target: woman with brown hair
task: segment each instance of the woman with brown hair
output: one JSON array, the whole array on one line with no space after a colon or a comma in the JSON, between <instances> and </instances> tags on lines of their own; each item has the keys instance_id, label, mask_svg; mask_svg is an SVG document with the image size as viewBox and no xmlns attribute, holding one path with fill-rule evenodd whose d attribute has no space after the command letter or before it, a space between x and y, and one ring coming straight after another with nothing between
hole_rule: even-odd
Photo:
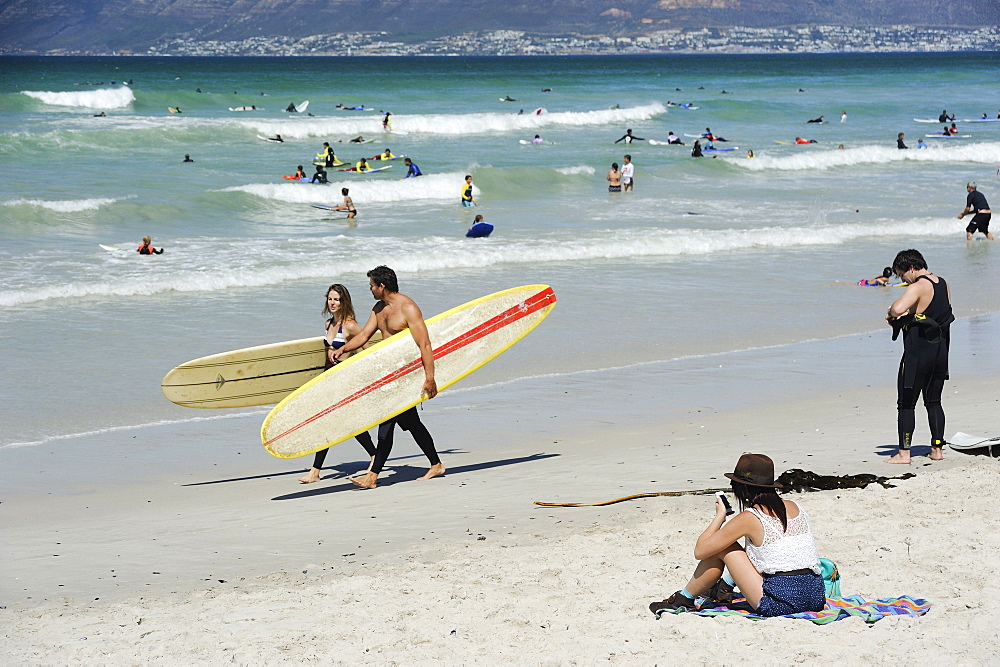
<instances>
[{"instance_id":1,"label":"woman with brown hair","mask_svg":"<svg viewBox=\"0 0 1000 667\"><path fill-rule=\"evenodd\" d=\"M695 545L694 555L700 561L686 587L663 601L651 603L650 609L655 613L685 609L695 610L697 596L732 599L732 587L722 578L726 568L755 613L764 616L778 616L807 611L821 611L825 604L825 589L816 548L807 514L793 501L781 499L776 491L782 486L774 481L774 467L771 458L761 454L744 454L739 460L733 473L726 473L742 511L726 523L726 506L721 496L716 501L716 514ZM739 538L745 538L745 547L738 544Z\"/></svg>"},{"instance_id":2,"label":"woman with brown hair","mask_svg":"<svg viewBox=\"0 0 1000 667\"><path fill-rule=\"evenodd\" d=\"M333 353L345 345L350 339L362 330L357 322L350 295L346 287L341 284L332 284L327 291L323 315L331 315L326 322L324 344L326 351L326 359L325 370L345 359L335 360ZM318 482L328 450L328 448L315 453L313 465L309 472L297 481L304 484ZM373 440L366 431L354 437L370 456L369 470L374 458L376 450Z\"/></svg>"}]
</instances>

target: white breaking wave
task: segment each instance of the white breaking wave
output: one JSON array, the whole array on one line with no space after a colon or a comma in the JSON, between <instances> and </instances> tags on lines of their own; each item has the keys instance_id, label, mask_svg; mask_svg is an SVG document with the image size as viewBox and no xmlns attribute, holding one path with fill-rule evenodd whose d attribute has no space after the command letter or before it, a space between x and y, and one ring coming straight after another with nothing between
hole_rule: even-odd
<instances>
[{"instance_id":1,"label":"white breaking wave","mask_svg":"<svg viewBox=\"0 0 1000 667\"><path fill-rule=\"evenodd\" d=\"M632 121L649 119L666 112L666 107L658 102L648 105L618 109L610 109L579 112L553 112L537 115L530 113L522 115L507 113L393 115L393 129L413 134L458 136L497 133L520 132L563 126L602 125L619 125ZM315 118L278 121L242 121L243 125L262 135L280 134L285 138L301 139L315 137L342 136L360 136L382 143L391 142L395 136L382 130L378 118L352 116L347 118Z\"/></svg>"},{"instance_id":2,"label":"white breaking wave","mask_svg":"<svg viewBox=\"0 0 1000 667\"><path fill-rule=\"evenodd\" d=\"M865 164L880 164L910 162L931 162L935 163L966 162L994 165L1000 163L1000 143L985 142L959 145L932 145L926 149L917 149L914 144L907 150L901 150L894 147L868 146L840 149L833 148L817 150L815 146L802 146L801 153L794 155L759 155L752 159L726 159L731 163L751 171L796 171L823 170L840 167Z\"/></svg>"},{"instance_id":3,"label":"white breaking wave","mask_svg":"<svg viewBox=\"0 0 1000 667\"><path fill-rule=\"evenodd\" d=\"M25 95L37 99L48 105L70 107L80 107L98 109L115 109L127 107L136 99L130 87L125 86L117 88L62 92L44 91L21 91Z\"/></svg>"},{"instance_id":4,"label":"white breaking wave","mask_svg":"<svg viewBox=\"0 0 1000 667\"><path fill-rule=\"evenodd\" d=\"M556 169L557 172L566 175L592 175L596 173L596 171L594 167L587 165L577 165L579 166L565 167Z\"/></svg>"},{"instance_id":5,"label":"white breaking wave","mask_svg":"<svg viewBox=\"0 0 1000 667\"><path fill-rule=\"evenodd\" d=\"M334 236L317 245L315 238L296 241L204 239L189 243L182 259L158 261L156 274L143 272L107 277L103 269L98 276L48 286L0 291L0 308L47 301L64 303L67 299L92 296L142 297L163 292L210 292L232 288L263 287L299 280L327 280L334 276L364 273L372 264L385 263L402 272L447 271L458 269L479 269L490 266L541 265L548 263L644 257L700 256L751 249L802 247L848 243L859 238L946 236L955 234L954 219L922 219L858 224L822 225L808 228L792 227L717 230L695 229L662 229L594 230L586 237L559 235L509 241L498 237L471 244L463 238L433 236L407 241L386 237L362 240ZM227 268L215 265L207 271L203 260L221 254L234 258Z\"/></svg>"},{"instance_id":6,"label":"white breaking wave","mask_svg":"<svg viewBox=\"0 0 1000 667\"><path fill-rule=\"evenodd\" d=\"M217 415L170 420L162 420L145 424L125 425L46 437L31 441L18 441L0 445L0 449L16 448L42 445L57 441L74 439L103 434L179 424L195 423L209 421L236 419L266 414L270 408L251 411L231 412Z\"/></svg>"},{"instance_id":7,"label":"white breaking wave","mask_svg":"<svg viewBox=\"0 0 1000 667\"><path fill-rule=\"evenodd\" d=\"M381 175L376 177L383 180L360 180L368 177L357 175L353 180L349 177L339 180L331 180L329 185L294 182L243 185L223 189L222 192L233 191L244 192L263 199L294 203L339 203L343 200L340 191L343 186L349 188L351 197L357 204L370 203L387 203L425 199L458 201L465 174L457 172L427 175L416 178L402 178L406 171L401 170L395 179L385 180L392 176ZM327 173L331 177L338 176L337 172L331 171ZM479 190L474 185L474 194L479 195Z\"/></svg>"},{"instance_id":8,"label":"white breaking wave","mask_svg":"<svg viewBox=\"0 0 1000 667\"><path fill-rule=\"evenodd\" d=\"M54 211L64 213L73 213L91 210L96 210L104 206L112 204L123 199L111 198L89 198L91 199L67 200L52 200L20 199L3 202L2 206L30 206L43 208Z\"/></svg>"}]
</instances>

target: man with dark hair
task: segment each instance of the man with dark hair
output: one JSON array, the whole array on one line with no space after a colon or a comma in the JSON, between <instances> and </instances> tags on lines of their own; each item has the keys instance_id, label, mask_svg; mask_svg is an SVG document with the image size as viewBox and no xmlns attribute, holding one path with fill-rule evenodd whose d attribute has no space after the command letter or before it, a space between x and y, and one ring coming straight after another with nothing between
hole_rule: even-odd
<instances>
[{"instance_id":1,"label":"man with dark hair","mask_svg":"<svg viewBox=\"0 0 1000 667\"><path fill-rule=\"evenodd\" d=\"M994 240L994 236L989 231L989 223L991 219L991 211L984 195L978 191L976 182L972 181L967 184L967 203L965 209L957 216L958 220L971 213L974 217L966 229L967 240L972 240L974 232L979 231L985 234L989 240Z\"/></svg>"},{"instance_id":2,"label":"man with dark hair","mask_svg":"<svg viewBox=\"0 0 1000 667\"><path fill-rule=\"evenodd\" d=\"M422 392L432 399L437 393L437 387L434 377L434 358L428 332L420 309L412 299L398 292L398 283L395 271L381 264L368 272L370 290L376 303L363 329L332 355L338 360L342 354L361 348L377 330L381 331L384 340L396 333L409 329L420 351L425 377ZM377 450L374 461L369 472L360 477L351 479L352 483L365 488L376 488L378 476L387 461L393 445L393 432L397 424L405 431L409 431L430 462L430 469L419 479L424 480L445 474L445 469L436 451L432 437L420 419L415 406L379 425Z\"/></svg>"},{"instance_id":3,"label":"man with dark hair","mask_svg":"<svg viewBox=\"0 0 1000 667\"><path fill-rule=\"evenodd\" d=\"M907 464L911 462L910 447L915 426L915 405L921 394L927 411L931 437L930 460L943 460L945 417L941 402L944 383L949 378L948 361L950 341L950 323L954 321L949 288L944 279L929 272L923 256L915 249L900 251L892 263L892 271L908 284L905 292L889 307L885 320L893 327L893 340L902 332L904 349L897 377L898 452L886 461L895 464Z\"/></svg>"}]
</instances>

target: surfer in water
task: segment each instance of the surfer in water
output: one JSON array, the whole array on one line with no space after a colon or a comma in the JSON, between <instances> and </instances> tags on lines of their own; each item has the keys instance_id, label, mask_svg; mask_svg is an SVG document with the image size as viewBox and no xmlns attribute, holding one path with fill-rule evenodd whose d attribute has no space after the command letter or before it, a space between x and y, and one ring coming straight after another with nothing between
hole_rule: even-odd
<instances>
[{"instance_id":1,"label":"surfer in water","mask_svg":"<svg viewBox=\"0 0 1000 667\"><path fill-rule=\"evenodd\" d=\"M312 178L311 182L314 183L326 184L328 181L327 173L322 165L316 165L316 171Z\"/></svg>"},{"instance_id":2,"label":"surfer in water","mask_svg":"<svg viewBox=\"0 0 1000 667\"><path fill-rule=\"evenodd\" d=\"M382 126L385 131L391 131L391 112L386 111L382 119Z\"/></svg>"},{"instance_id":3,"label":"surfer in water","mask_svg":"<svg viewBox=\"0 0 1000 667\"><path fill-rule=\"evenodd\" d=\"M863 279L858 281L856 285L863 286L886 286L892 275L892 267L885 267L882 274L872 279Z\"/></svg>"},{"instance_id":4,"label":"surfer in water","mask_svg":"<svg viewBox=\"0 0 1000 667\"><path fill-rule=\"evenodd\" d=\"M335 360L363 346L378 329L385 339L408 328L419 350L424 371L424 381L421 392L430 399L437 395L433 350L421 310L414 301L398 292L398 282L395 272L389 267L381 265L368 272L370 289L376 303L363 329L342 347L332 353ZM421 421L416 406L380 424L375 459L370 469L365 475L350 479L352 483L363 488L376 489L378 478L391 452L393 445L393 433L397 423L404 430L409 432L428 459L431 467L419 480L427 480L444 474L446 470L440 460L431 435Z\"/></svg>"},{"instance_id":5,"label":"surfer in water","mask_svg":"<svg viewBox=\"0 0 1000 667\"><path fill-rule=\"evenodd\" d=\"M461 195L461 205L464 207L469 207L476 206L477 204L474 199L473 190L473 177L470 175L465 175L465 183L462 188Z\"/></svg>"},{"instance_id":6,"label":"surfer in water","mask_svg":"<svg viewBox=\"0 0 1000 667\"><path fill-rule=\"evenodd\" d=\"M349 189L345 187L341 190L344 201L342 205L335 208L336 211L347 211L347 219L354 219L357 215L357 211L352 200L349 196Z\"/></svg>"},{"instance_id":7,"label":"surfer in water","mask_svg":"<svg viewBox=\"0 0 1000 667\"><path fill-rule=\"evenodd\" d=\"M985 196L978 189L977 183L973 181L967 184L967 203L965 209L956 217L961 220L970 213L974 216L966 229L967 240L972 240L974 232L979 231L986 235L988 240L994 240L994 236L989 230L989 225L991 218L991 210Z\"/></svg>"},{"instance_id":8,"label":"surfer in water","mask_svg":"<svg viewBox=\"0 0 1000 667\"><path fill-rule=\"evenodd\" d=\"M627 145L635 141L645 141L646 139L635 136L631 133L633 132L631 128L629 128L624 135L617 140L612 143L616 144L624 141Z\"/></svg>"},{"instance_id":9,"label":"surfer in water","mask_svg":"<svg viewBox=\"0 0 1000 667\"><path fill-rule=\"evenodd\" d=\"M290 103L286 108L285 111L288 112L296 112L298 111L294 103Z\"/></svg>"},{"instance_id":10,"label":"surfer in water","mask_svg":"<svg viewBox=\"0 0 1000 667\"><path fill-rule=\"evenodd\" d=\"M183 162L187 163L188 162L194 162L194 161L190 156L190 154L185 154Z\"/></svg>"},{"instance_id":11,"label":"surfer in water","mask_svg":"<svg viewBox=\"0 0 1000 667\"><path fill-rule=\"evenodd\" d=\"M905 136L903 132L899 132L897 136L897 149L908 149L904 142L904 138Z\"/></svg>"},{"instance_id":12,"label":"surfer in water","mask_svg":"<svg viewBox=\"0 0 1000 667\"><path fill-rule=\"evenodd\" d=\"M407 168L407 172L404 178L417 177L423 175L421 170L416 164L412 162L410 158L404 158L404 164Z\"/></svg>"},{"instance_id":13,"label":"surfer in water","mask_svg":"<svg viewBox=\"0 0 1000 667\"><path fill-rule=\"evenodd\" d=\"M362 331L357 322L349 291L343 284L334 284L328 287L323 313L330 316L325 325L325 335L323 341L327 352L325 370L342 361L334 357L334 353ZM329 448L315 452L313 466L307 474L297 480L304 485L320 481L321 471ZM354 437L370 456L368 471L375 459L376 450L373 440L367 431Z\"/></svg>"},{"instance_id":14,"label":"surfer in water","mask_svg":"<svg viewBox=\"0 0 1000 667\"><path fill-rule=\"evenodd\" d=\"M147 235L143 237L141 245L137 249L137 253L144 255L163 254L164 250L163 248L156 250L151 244L151 237Z\"/></svg>"}]
</instances>

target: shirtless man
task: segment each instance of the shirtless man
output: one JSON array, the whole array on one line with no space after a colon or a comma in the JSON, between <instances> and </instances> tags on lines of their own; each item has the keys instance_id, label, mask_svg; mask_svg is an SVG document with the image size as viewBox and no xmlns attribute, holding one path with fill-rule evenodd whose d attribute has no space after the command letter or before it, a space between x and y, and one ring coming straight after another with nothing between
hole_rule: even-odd
<instances>
[{"instance_id":1,"label":"shirtless man","mask_svg":"<svg viewBox=\"0 0 1000 667\"><path fill-rule=\"evenodd\" d=\"M363 346L378 329L384 339L409 328L420 351L425 376L422 391L429 399L437 395L437 387L434 376L434 362L431 343L421 311L412 299L399 293L396 273L384 264L368 272L371 293L377 301L362 331L333 353L335 359ZM445 474L445 468L441 462L434 446L433 438L420 420L416 406L379 425L377 450L371 469L363 476L351 479L353 484L366 488L376 488L378 476L387 461L393 445L393 433L397 422L404 431L409 431L430 462L430 469L419 479L425 480Z\"/></svg>"}]
</instances>

